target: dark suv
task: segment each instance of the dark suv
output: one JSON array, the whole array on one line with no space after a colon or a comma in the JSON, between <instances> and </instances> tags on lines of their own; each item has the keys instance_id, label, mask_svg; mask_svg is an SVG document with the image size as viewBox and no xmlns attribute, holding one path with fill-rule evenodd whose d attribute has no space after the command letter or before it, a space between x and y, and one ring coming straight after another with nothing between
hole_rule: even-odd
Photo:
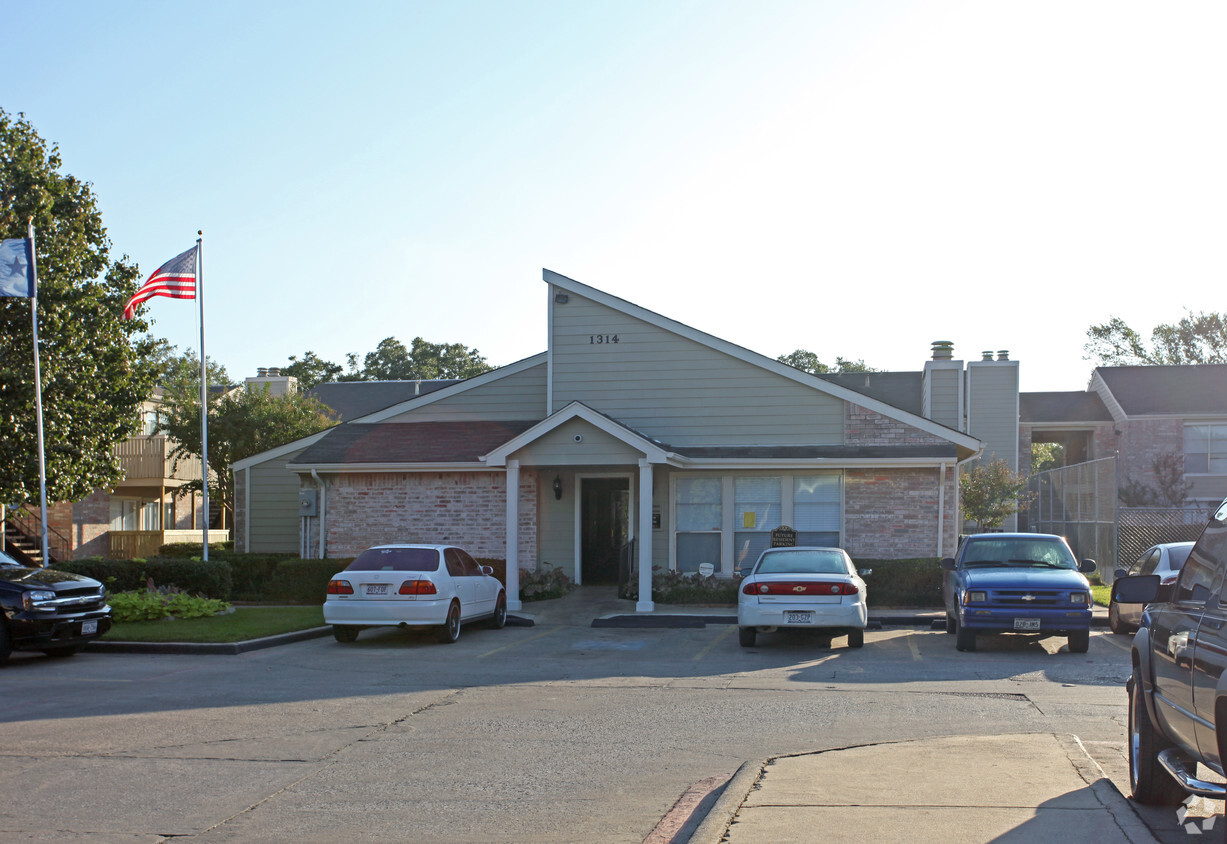
<instances>
[{"instance_id":1,"label":"dark suv","mask_svg":"<svg viewBox=\"0 0 1227 844\"><path fill-rule=\"evenodd\" d=\"M35 650L57 657L69 656L81 648L85 643L102 635L111 627L111 612L105 597L105 587L96 580L84 576L45 568L27 567L0 551L0 666L7 660L12 650Z\"/></svg>"},{"instance_id":2,"label":"dark suv","mask_svg":"<svg viewBox=\"0 0 1227 844\"><path fill-rule=\"evenodd\" d=\"M1131 648L1132 674L1128 682L1130 783L1133 797L1142 804L1177 805L1192 795L1223 800L1227 795L1227 786L1197 779L1197 762L1220 775L1224 773L1224 754L1227 749L1227 618L1227 502L1223 503L1204 529L1174 584L1162 585L1159 575L1140 575L1116 579L1111 596L1118 602L1147 604Z\"/></svg>"}]
</instances>

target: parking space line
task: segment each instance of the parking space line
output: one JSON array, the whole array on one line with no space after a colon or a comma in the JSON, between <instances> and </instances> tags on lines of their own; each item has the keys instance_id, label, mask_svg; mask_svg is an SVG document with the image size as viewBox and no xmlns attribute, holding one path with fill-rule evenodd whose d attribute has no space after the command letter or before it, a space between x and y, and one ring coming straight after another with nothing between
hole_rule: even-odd
<instances>
[{"instance_id":1,"label":"parking space line","mask_svg":"<svg viewBox=\"0 0 1227 844\"><path fill-rule=\"evenodd\" d=\"M514 642L478 655L474 658L479 659L496 654L511 648L517 647L521 645L546 636L551 635L559 630L566 629L564 626L543 631L526 639Z\"/></svg>"},{"instance_id":2,"label":"parking space line","mask_svg":"<svg viewBox=\"0 0 1227 844\"><path fill-rule=\"evenodd\" d=\"M693 658L693 661L700 661L718 644L732 632L736 627L736 625L723 625L725 629L718 634L709 645Z\"/></svg>"}]
</instances>

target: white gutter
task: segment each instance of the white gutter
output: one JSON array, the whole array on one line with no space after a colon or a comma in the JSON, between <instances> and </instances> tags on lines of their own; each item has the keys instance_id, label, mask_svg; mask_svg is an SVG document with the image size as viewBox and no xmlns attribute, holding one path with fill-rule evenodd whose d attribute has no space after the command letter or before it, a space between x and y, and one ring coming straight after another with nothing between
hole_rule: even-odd
<instances>
[{"instance_id":1,"label":"white gutter","mask_svg":"<svg viewBox=\"0 0 1227 844\"><path fill-rule=\"evenodd\" d=\"M944 521L945 499L945 487L947 468L947 462L941 462L939 470L939 494L938 527L937 555L939 559L944 557Z\"/></svg>"},{"instance_id":2,"label":"white gutter","mask_svg":"<svg viewBox=\"0 0 1227 844\"><path fill-rule=\"evenodd\" d=\"M320 491L320 498L319 517L318 517L320 537L319 539L320 559L326 559L326 543L325 539L326 535L326 485L322 478L315 469L311 469L311 474L317 483Z\"/></svg>"}]
</instances>

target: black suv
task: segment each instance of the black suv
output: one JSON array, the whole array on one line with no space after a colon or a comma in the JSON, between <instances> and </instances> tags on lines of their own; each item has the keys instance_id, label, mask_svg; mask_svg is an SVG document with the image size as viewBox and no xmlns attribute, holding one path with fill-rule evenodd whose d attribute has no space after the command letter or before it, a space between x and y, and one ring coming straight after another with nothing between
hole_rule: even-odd
<instances>
[{"instance_id":1,"label":"black suv","mask_svg":"<svg viewBox=\"0 0 1227 844\"><path fill-rule=\"evenodd\" d=\"M1111 593L1117 602L1148 604L1131 648L1132 674L1128 682L1130 786L1135 800L1150 805L1177 805L1193 795L1221 800L1227 797L1227 786L1198 779L1197 762L1222 775L1227 754L1227 614L1227 500L1204 529L1174 584L1161 585L1159 575L1139 575L1117 579Z\"/></svg>"},{"instance_id":2,"label":"black suv","mask_svg":"<svg viewBox=\"0 0 1227 844\"><path fill-rule=\"evenodd\" d=\"M95 579L47 568L27 567L0 551L0 666L7 660L12 650L35 650L56 657L69 656L81 648L85 643L102 635L111 628L111 612L105 597L105 587Z\"/></svg>"}]
</instances>

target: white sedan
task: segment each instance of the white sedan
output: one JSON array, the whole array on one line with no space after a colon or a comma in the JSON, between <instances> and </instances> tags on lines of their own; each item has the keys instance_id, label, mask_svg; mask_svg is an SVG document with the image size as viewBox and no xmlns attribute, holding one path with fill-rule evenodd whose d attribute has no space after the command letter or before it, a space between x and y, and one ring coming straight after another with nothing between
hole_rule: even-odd
<instances>
[{"instance_id":1,"label":"white sedan","mask_svg":"<svg viewBox=\"0 0 1227 844\"><path fill-rule=\"evenodd\" d=\"M506 623L507 608L505 591L489 566L481 566L464 550L453 546L396 544L372 547L363 552L343 571L336 574L329 583L323 608L325 622L332 626L337 642L353 642L363 628L382 626L415 627L428 626L437 627L439 641L450 644L458 639L462 624L485 619L496 630Z\"/></svg>"},{"instance_id":2,"label":"white sedan","mask_svg":"<svg viewBox=\"0 0 1227 844\"><path fill-rule=\"evenodd\" d=\"M848 555L840 548L790 547L769 549L763 552L751 571L742 582L738 597L739 642L742 646L753 647L759 632L773 632L779 628L827 628L847 635L849 648L862 648L867 624L866 585L861 575L868 575L870 570L857 571Z\"/></svg>"}]
</instances>

